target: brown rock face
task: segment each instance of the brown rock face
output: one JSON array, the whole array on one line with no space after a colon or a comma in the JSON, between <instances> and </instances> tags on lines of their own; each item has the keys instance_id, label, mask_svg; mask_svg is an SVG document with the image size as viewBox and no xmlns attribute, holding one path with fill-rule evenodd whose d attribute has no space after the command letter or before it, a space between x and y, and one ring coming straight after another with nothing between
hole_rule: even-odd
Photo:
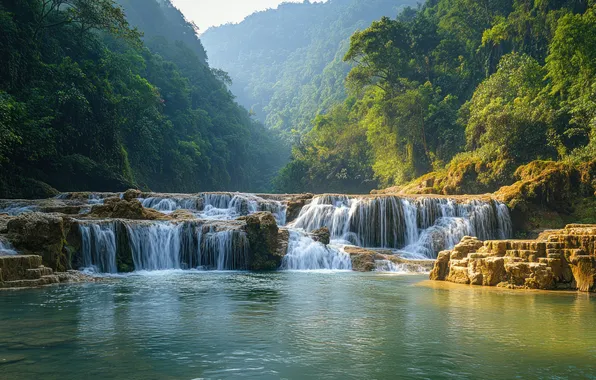
<instances>
[{"instance_id":1,"label":"brown rock face","mask_svg":"<svg viewBox=\"0 0 596 380\"><path fill-rule=\"evenodd\" d=\"M246 221L246 227L245 227L250 245L250 252L248 260L248 270L275 270L281 265L281 261L287 250L289 235L287 231L280 233L274 216L268 212L261 212L242 217L237 220Z\"/></svg>"},{"instance_id":2,"label":"brown rock face","mask_svg":"<svg viewBox=\"0 0 596 380\"><path fill-rule=\"evenodd\" d=\"M322 227L322 228L312 231L310 234L314 241L320 242L321 243L327 246L330 242L330 232L328 228L326 227Z\"/></svg>"},{"instance_id":3,"label":"brown rock face","mask_svg":"<svg viewBox=\"0 0 596 380\"><path fill-rule=\"evenodd\" d=\"M143 207L137 199L126 200L115 197L113 198L104 199L104 204L94 206L88 216L95 218L113 218L137 220L169 220L171 218L164 214L152 209L148 209Z\"/></svg>"},{"instance_id":4,"label":"brown rock face","mask_svg":"<svg viewBox=\"0 0 596 380\"><path fill-rule=\"evenodd\" d=\"M24 288L35 287L65 282L69 283L78 282L88 282L96 280L77 271L72 271L56 273L51 269L42 265L42 257L37 255L15 255L13 256L0 256L0 288Z\"/></svg>"},{"instance_id":5,"label":"brown rock face","mask_svg":"<svg viewBox=\"0 0 596 380\"><path fill-rule=\"evenodd\" d=\"M315 195L308 193L306 194L302 194L294 196L287 202L286 219L287 223L294 221L299 215L301 211L305 204L311 200Z\"/></svg>"},{"instance_id":6,"label":"brown rock face","mask_svg":"<svg viewBox=\"0 0 596 380\"><path fill-rule=\"evenodd\" d=\"M348 246L343 249L348 255L349 253L352 263L352 270L359 272L369 272L374 270L376 266L375 263L375 259L378 253L363 248L352 246Z\"/></svg>"},{"instance_id":7,"label":"brown rock face","mask_svg":"<svg viewBox=\"0 0 596 380\"><path fill-rule=\"evenodd\" d=\"M451 252L449 251L443 251L438 254L437 259L433 268L430 274L430 279L432 280L445 281L449 273L449 264Z\"/></svg>"},{"instance_id":8,"label":"brown rock face","mask_svg":"<svg viewBox=\"0 0 596 380\"><path fill-rule=\"evenodd\" d=\"M431 280L445 280L457 283L490 286L505 286L513 288L540 289L577 289L581 291L596 291L596 225L568 225L565 229L546 231L536 240L519 240L487 241L483 243L474 238L465 237L453 250L441 252L431 273Z\"/></svg>"},{"instance_id":9,"label":"brown rock face","mask_svg":"<svg viewBox=\"0 0 596 380\"><path fill-rule=\"evenodd\" d=\"M8 230L8 237L16 249L26 254L42 255L44 264L56 270L64 271L70 267L70 259L67 252L64 248L64 242L67 230L63 218L55 214L31 213L25 213L9 221L7 228Z\"/></svg>"}]
</instances>

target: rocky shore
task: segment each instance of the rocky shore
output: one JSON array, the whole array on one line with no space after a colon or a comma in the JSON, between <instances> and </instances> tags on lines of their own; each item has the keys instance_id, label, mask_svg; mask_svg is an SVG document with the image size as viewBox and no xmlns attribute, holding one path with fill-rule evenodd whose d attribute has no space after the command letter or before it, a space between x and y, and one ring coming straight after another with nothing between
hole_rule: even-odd
<instances>
[{"instance_id":1,"label":"rocky shore","mask_svg":"<svg viewBox=\"0 0 596 380\"><path fill-rule=\"evenodd\" d=\"M536 240L513 240L481 241L472 237L465 237L451 250L440 252L430 275L430 280L446 281L462 284L505 287L516 289L573 290L587 292L596 292L596 225L585 225L571 224L562 229L544 231Z\"/></svg>"}]
</instances>

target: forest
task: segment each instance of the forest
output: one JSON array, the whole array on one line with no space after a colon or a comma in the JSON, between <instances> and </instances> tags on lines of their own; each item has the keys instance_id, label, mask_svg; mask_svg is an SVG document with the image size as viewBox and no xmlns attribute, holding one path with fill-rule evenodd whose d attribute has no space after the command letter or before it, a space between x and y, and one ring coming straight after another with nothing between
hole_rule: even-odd
<instances>
[{"instance_id":1,"label":"forest","mask_svg":"<svg viewBox=\"0 0 596 380\"><path fill-rule=\"evenodd\" d=\"M265 191L283 160L277 139L236 102L228 87L230 80L225 72L210 67L195 28L168 0L121 0L118 4L111 0L1 0L0 5L0 165L0 197L46 197L61 191L120 191L133 187L162 191L188 192L214 190Z\"/></svg>"},{"instance_id":2,"label":"forest","mask_svg":"<svg viewBox=\"0 0 596 380\"><path fill-rule=\"evenodd\" d=\"M366 28L374 21L384 16L394 17L407 5L415 6L418 0L331 0L324 2L311 2L307 0L299 3L283 3L277 8L255 13L238 24L229 24L207 30L201 37L208 52L211 65L222 69L229 73L233 81L231 88L241 104L251 110L255 117L282 137L289 145L312 128L312 120L317 113L326 113L334 104L345 100L345 78L352 65L342 60L350 45L350 37L355 31Z\"/></svg>"},{"instance_id":3,"label":"forest","mask_svg":"<svg viewBox=\"0 0 596 380\"><path fill-rule=\"evenodd\" d=\"M380 187L402 186L430 172L433 179L459 176L461 180L469 179L466 184L450 193L484 193L514 182L514 173L519 166L534 160L558 160L572 164L592 160L596 155L596 8L592 0L503 0L493 1L455 0L430 0L416 8L406 8L395 18L383 17L353 34L343 60L352 65L346 79L346 98L313 118L311 130L300 136L293 146L292 159L275 180L276 191L363 192Z\"/></svg>"},{"instance_id":4,"label":"forest","mask_svg":"<svg viewBox=\"0 0 596 380\"><path fill-rule=\"evenodd\" d=\"M120 191L131 187L162 192L235 191L295 193L302 192L366 193L379 187L400 189L421 181L442 193L485 193L514 182L516 168L535 160L554 160L574 165L596 157L596 6L594 0L429 0L422 4L405 0L330 0L324 3L284 3L277 8L253 14L241 23L212 28L198 38L198 28L167 0L0 0L0 178L0 197L46 197L62 191ZM450 190L438 187L456 177Z\"/></svg>"}]
</instances>

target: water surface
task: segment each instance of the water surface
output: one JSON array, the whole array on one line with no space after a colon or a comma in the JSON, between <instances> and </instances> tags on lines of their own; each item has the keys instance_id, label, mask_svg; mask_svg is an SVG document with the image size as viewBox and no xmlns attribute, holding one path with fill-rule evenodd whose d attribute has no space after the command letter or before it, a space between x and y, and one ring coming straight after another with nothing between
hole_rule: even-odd
<instances>
[{"instance_id":1,"label":"water surface","mask_svg":"<svg viewBox=\"0 0 596 380\"><path fill-rule=\"evenodd\" d=\"M336 272L280 272L271 274L178 272L154 272L143 275L134 275L110 282L0 293L0 379L230 379L235 378L284 379L507 378L596 378L596 304L593 297L584 294L511 291L469 287L437 288L415 285L427 277Z\"/></svg>"}]
</instances>

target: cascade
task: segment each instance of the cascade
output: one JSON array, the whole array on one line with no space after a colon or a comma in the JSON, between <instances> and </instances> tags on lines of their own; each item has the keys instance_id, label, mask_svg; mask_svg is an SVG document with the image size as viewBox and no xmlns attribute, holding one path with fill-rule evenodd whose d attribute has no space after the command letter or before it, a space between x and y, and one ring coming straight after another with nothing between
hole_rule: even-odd
<instances>
[{"instance_id":1,"label":"cascade","mask_svg":"<svg viewBox=\"0 0 596 380\"><path fill-rule=\"evenodd\" d=\"M182 197L164 194L139 199L144 207L151 208L166 213L170 213L179 209L185 209L194 212L199 218L213 220L230 220L235 219L241 216L252 214L261 211L268 211L272 213L276 219L279 225L285 225L286 221L286 206L281 202L274 200L265 199L254 194L230 193L204 193L199 195Z\"/></svg>"},{"instance_id":2,"label":"cascade","mask_svg":"<svg viewBox=\"0 0 596 380\"><path fill-rule=\"evenodd\" d=\"M79 224L79 229L81 234L82 248L81 246L82 258L82 264L85 269L100 273L117 273L116 256L116 222L102 222L100 223L89 223Z\"/></svg>"},{"instance_id":3,"label":"cascade","mask_svg":"<svg viewBox=\"0 0 596 380\"><path fill-rule=\"evenodd\" d=\"M396 196L358 197L351 198L344 195L323 195L314 198L310 203L304 207L295 221L289 227L310 231L326 226L330 229L332 239L336 242L368 247L400 249L413 258L434 258L440 250L452 248L464 235L476 236L482 240L511 237L512 231L508 208L503 204L493 200L485 201L474 199L459 203L455 200L435 197L423 197L414 199L402 198Z\"/></svg>"},{"instance_id":4,"label":"cascade","mask_svg":"<svg viewBox=\"0 0 596 380\"><path fill-rule=\"evenodd\" d=\"M248 239L245 232L233 226L219 226L196 221L179 223L167 222L138 222L117 220L112 222L100 221L78 221L82 240L82 267L100 273L117 273L117 257L131 255L134 269L143 271L196 268L201 269L236 270L246 269L249 247Z\"/></svg>"},{"instance_id":5,"label":"cascade","mask_svg":"<svg viewBox=\"0 0 596 380\"><path fill-rule=\"evenodd\" d=\"M208 231L203 233L203 237L199 255L200 266L220 270L240 270L245 269L249 266L247 262L249 249L249 242L245 233L237 230L232 230L216 231L214 227L209 227Z\"/></svg>"},{"instance_id":6,"label":"cascade","mask_svg":"<svg viewBox=\"0 0 596 380\"><path fill-rule=\"evenodd\" d=\"M406 273L429 273L426 269L420 266L414 267L412 265L404 264L398 264L393 262L389 260L375 260L375 271L378 272Z\"/></svg>"},{"instance_id":7,"label":"cascade","mask_svg":"<svg viewBox=\"0 0 596 380\"><path fill-rule=\"evenodd\" d=\"M281 268L287 270L318 270L322 269L345 270L352 270L352 264L349 255L339 248L332 245L327 246L315 241L305 233L297 230L290 230L290 236L287 254L283 259Z\"/></svg>"},{"instance_id":8,"label":"cascade","mask_svg":"<svg viewBox=\"0 0 596 380\"><path fill-rule=\"evenodd\" d=\"M16 251L10 242L0 237L0 256L12 255L16 255L17 253Z\"/></svg>"},{"instance_id":9,"label":"cascade","mask_svg":"<svg viewBox=\"0 0 596 380\"><path fill-rule=\"evenodd\" d=\"M151 208L164 213L170 213L179 209L198 210L198 204L199 198L184 198L176 197L172 198L156 197L150 197L142 199L144 198L139 199L144 207Z\"/></svg>"}]
</instances>

